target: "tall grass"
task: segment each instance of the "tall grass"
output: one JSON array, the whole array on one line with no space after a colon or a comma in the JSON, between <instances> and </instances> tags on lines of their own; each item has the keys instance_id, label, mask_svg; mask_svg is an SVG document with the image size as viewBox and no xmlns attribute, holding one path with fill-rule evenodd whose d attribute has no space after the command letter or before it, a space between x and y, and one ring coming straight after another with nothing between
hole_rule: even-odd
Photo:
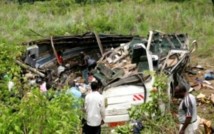
<instances>
[{"instance_id":1,"label":"tall grass","mask_svg":"<svg viewBox=\"0 0 214 134\"><path fill-rule=\"evenodd\" d=\"M199 48L196 54L197 57L205 58L208 60L214 60L214 37L213 39L214 33L214 16L211 1L197 0L193 0L185 2L165 2L161 0L123 0L123 2L117 2L81 5L77 4L62 4L58 3L54 0L45 2L36 2L33 4L25 3L21 5L14 3L5 3L0 0L0 75L9 71L13 73L20 69L13 63L15 56L20 55L21 46L20 48L19 46L22 42L48 37L52 35L59 35L82 34L88 31L95 31L100 33L131 34L145 36L149 30L157 29L166 32L188 33L192 39L197 39L199 44ZM22 120L22 118L10 118L10 112L7 116L10 120L6 118L3 121L9 122L0 125L5 125L11 127L17 128L17 123L21 126L23 126L18 119ZM6 133L8 129L7 128L3 129L1 126L1 131ZM7 87L0 82L0 86L6 89ZM56 109L56 116L61 113ZM53 120L49 123L54 123L54 115ZM15 121L11 126L11 121ZM17 105L17 103L13 103L12 104ZM213 64L210 61L209 64Z\"/></svg>"},{"instance_id":2,"label":"tall grass","mask_svg":"<svg viewBox=\"0 0 214 134\"><path fill-rule=\"evenodd\" d=\"M149 30L157 29L166 32L181 32L188 33L191 38L198 40L200 47L197 52L197 56L204 57L208 56L213 57L212 49L214 48L214 38L213 40L214 30L213 26L214 22L214 17L212 11L211 1L200 1L174 2L165 2L161 0L154 2L143 0L138 0L139 2L131 0L127 0L122 2L117 2L93 4L89 4L84 6L76 4L64 5L52 1L44 2L37 2L33 4L29 4L27 3L20 5L12 3L4 4L3 1L0 5L0 42L7 42L7 44L19 44L24 41L32 40L42 38L33 32L32 30L46 37L53 35L81 34L88 31L96 31L100 33L132 34L137 34L145 36Z\"/></svg>"}]
</instances>

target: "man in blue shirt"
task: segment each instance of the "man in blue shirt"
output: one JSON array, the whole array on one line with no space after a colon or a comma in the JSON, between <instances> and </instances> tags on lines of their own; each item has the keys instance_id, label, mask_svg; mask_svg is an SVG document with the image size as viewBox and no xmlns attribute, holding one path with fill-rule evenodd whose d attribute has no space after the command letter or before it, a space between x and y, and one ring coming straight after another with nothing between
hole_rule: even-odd
<instances>
[{"instance_id":1,"label":"man in blue shirt","mask_svg":"<svg viewBox=\"0 0 214 134\"><path fill-rule=\"evenodd\" d=\"M69 85L70 87L66 92L66 94L71 94L76 98L81 98L82 94L76 86L74 81L69 81Z\"/></svg>"},{"instance_id":2,"label":"man in blue shirt","mask_svg":"<svg viewBox=\"0 0 214 134\"><path fill-rule=\"evenodd\" d=\"M70 87L66 92L66 94L74 96L73 103L72 104L72 108L79 109L82 107L81 100L82 94L76 86L74 81L69 81L69 83L68 83Z\"/></svg>"}]
</instances>

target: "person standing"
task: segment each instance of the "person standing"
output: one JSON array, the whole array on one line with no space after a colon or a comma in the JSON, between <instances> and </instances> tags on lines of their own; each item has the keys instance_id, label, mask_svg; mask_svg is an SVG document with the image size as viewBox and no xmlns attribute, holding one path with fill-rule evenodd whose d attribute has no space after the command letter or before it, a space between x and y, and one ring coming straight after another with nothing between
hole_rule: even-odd
<instances>
[{"instance_id":1,"label":"person standing","mask_svg":"<svg viewBox=\"0 0 214 134\"><path fill-rule=\"evenodd\" d=\"M82 97L82 93L80 92L76 86L75 82L73 81L69 81L69 83L68 83L70 87L66 92L67 94L71 94L72 95L76 98L77 98L77 99Z\"/></svg>"},{"instance_id":2,"label":"person standing","mask_svg":"<svg viewBox=\"0 0 214 134\"><path fill-rule=\"evenodd\" d=\"M194 96L192 94L188 93L187 88L184 86L180 85L175 87L175 98L181 98L182 100L179 106L178 112L178 116L180 124L179 134L194 134L198 127L197 115L197 111L196 100Z\"/></svg>"},{"instance_id":3,"label":"person standing","mask_svg":"<svg viewBox=\"0 0 214 134\"><path fill-rule=\"evenodd\" d=\"M87 61L88 55L87 55L83 52L80 53L80 58L81 62L80 60L81 63L79 65L81 68L82 77L83 77L85 83L88 84L88 62Z\"/></svg>"},{"instance_id":4,"label":"person standing","mask_svg":"<svg viewBox=\"0 0 214 134\"><path fill-rule=\"evenodd\" d=\"M86 84L88 84L88 74L91 70L95 68L96 64L96 60L92 58L84 52L81 52L80 55L81 59L81 63L78 65L81 67L82 71L82 76Z\"/></svg>"},{"instance_id":5,"label":"person standing","mask_svg":"<svg viewBox=\"0 0 214 134\"><path fill-rule=\"evenodd\" d=\"M96 82L92 82L91 85L92 92L87 95L85 99L85 103L86 119L86 129L85 133L88 134L100 134L101 132L101 126L103 123L104 118L105 114L104 98L103 97L98 91L98 83Z\"/></svg>"},{"instance_id":6,"label":"person standing","mask_svg":"<svg viewBox=\"0 0 214 134\"><path fill-rule=\"evenodd\" d=\"M69 88L68 90L67 88L66 94L71 95L74 97L72 105L72 108L78 109L82 108L82 104L81 101L82 97L82 93L81 93L73 80L72 80L68 82Z\"/></svg>"}]
</instances>

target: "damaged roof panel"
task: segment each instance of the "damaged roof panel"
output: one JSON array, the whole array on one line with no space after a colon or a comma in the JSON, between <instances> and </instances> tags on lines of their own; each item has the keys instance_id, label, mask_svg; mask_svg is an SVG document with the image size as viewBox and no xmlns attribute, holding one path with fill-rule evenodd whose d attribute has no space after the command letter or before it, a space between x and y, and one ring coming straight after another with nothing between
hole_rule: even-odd
<instances>
[{"instance_id":1,"label":"damaged roof panel","mask_svg":"<svg viewBox=\"0 0 214 134\"><path fill-rule=\"evenodd\" d=\"M59 45L70 45L74 46L89 45L93 45L97 43L97 41L94 33L90 32L89 32L82 35L64 36L56 36L52 37L53 39L53 41L56 46ZM122 43L128 42L135 36L131 35L112 35L100 34L98 35L102 43L103 44L107 44ZM31 42L22 43L25 45L50 45L50 38L48 38L46 39L39 40L33 41L29 41Z\"/></svg>"}]
</instances>

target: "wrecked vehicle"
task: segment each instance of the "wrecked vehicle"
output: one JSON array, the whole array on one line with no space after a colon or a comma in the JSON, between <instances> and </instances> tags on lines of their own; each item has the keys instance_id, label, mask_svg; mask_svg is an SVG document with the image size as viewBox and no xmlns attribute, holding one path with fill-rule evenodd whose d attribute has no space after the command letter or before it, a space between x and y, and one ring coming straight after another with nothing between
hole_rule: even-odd
<instances>
[{"instance_id":1,"label":"wrecked vehicle","mask_svg":"<svg viewBox=\"0 0 214 134\"><path fill-rule=\"evenodd\" d=\"M78 68L78 64L80 52L84 51L90 55L97 60L101 57L104 52L112 48L118 47L120 43L125 43L130 41L134 36L116 35L97 34L95 33L89 32L82 35L66 36L62 36L54 37L23 43L23 45L27 46L26 54L23 56L22 60L18 60L15 62L26 70L30 70L27 72L33 72L33 74L40 77L49 79L50 82L53 88L59 83L63 85L70 79L78 76L69 76L73 73L79 72ZM60 54L62 59L63 59L63 63L58 59ZM23 72L27 75L29 73Z\"/></svg>"},{"instance_id":2,"label":"wrecked vehicle","mask_svg":"<svg viewBox=\"0 0 214 134\"><path fill-rule=\"evenodd\" d=\"M51 38L33 41L28 42L23 44L28 46L26 54L30 55L34 57L32 58L35 59L35 63L33 64L29 61L26 60L27 56L27 55L23 61L27 61L26 62L26 64L30 65L35 68L38 68L43 69L52 66L57 59L56 58L55 52L61 51L63 59L66 60L73 58L79 55L81 51L90 51L95 49L98 50L100 49L100 53L103 54L103 51L107 48L115 47L119 46L120 43L125 43L130 41L133 37L133 36L112 35L98 34L89 32L82 35L68 36L51 37Z\"/></svg>"},{"instance_id":3,"label":"wrecked vehicle","mask_svg":"<svg viewBox=\"0 0 214 134\"><path fill-rule=\"evenodd\" d=\"M73 80L79 83L85 83L80 79L81 75L74 75L80 71L77 68L80 52L84 51L95 57L97 61L97 65L92 72L93 76L101 85L102 93L105 98L106 106L106 115L105 122L110 126L115 126L130 120L128 113L128 109L133 105L138 105L151 100L150 95L150 91L152 88L155 81L155 77L149 73L152 72L156 73L163 72L168 75L168 90L167 88L169 99L173 93L173 89L178 83L182 77L182 73L189 62L190 53L195 50L190 48L187 34L167 34L156 31L150 31L148 38L142 38L138 36L107 35L92 33L87 33L83 35L72 36L54 37L47 39L24 43L28 45L26 56L21 61L17 61L18 64L39 76L47 78L51 83L52 87L59 83L64 84L69 80ZM62 64L57 56L59 55L58 51L61 51L61 55L64 61ZM57 74L57 67L62 67L62 75ZM85 89L79 88L81 92L85 92ZM197 44L193 41L193 45Z\"/></svg>"},{"instance_id":4,"label":"wrecked vehicle","mask_svg":"<svg viewBox=\"0 0 214 134\"><path fill-rule=\"evenodd\" d=\"M168 90L167 88L169 99L173 93L173 89L178 83L182 77L182 73L189 62L189 57L191 52L189 48L189 42L187 34L166 34L159 32L154 31L150 31L148 39L144 39L137 37L133 38L130 42L120 45L120 46L105 53L102 57L97 63L97 68L92 72L95 78L102 83L103 91L103 95L105 99L106 105L106 113L105 122L110 126L116 126L130 120L128 113L128 109L133 105L137 105L141 104L150 100L150 91L153 87L154 82L155 80L154 76L147 72L157 72L155 73L163 72L168 75Z\"/></svg>"}]
</instances>

